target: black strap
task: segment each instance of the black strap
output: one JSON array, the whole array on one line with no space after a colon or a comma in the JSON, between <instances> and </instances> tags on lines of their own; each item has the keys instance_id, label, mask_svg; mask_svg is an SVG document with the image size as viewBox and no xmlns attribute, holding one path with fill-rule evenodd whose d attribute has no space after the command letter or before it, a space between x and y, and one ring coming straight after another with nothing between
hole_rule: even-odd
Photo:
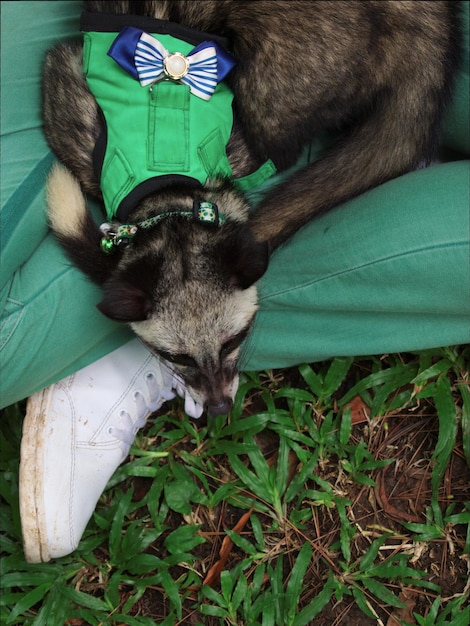
<instances>
[{"instance_id":1,"label":"black strap","mask_svg":"<svg viewBox=\"0 0 470 626\"><path fill-rule=\"evenodd\" d=\"M187 190L191 190L201 188L201 184L198 180L188 176L173 174L169 174L148 179L139 184L122 200L116 213L117 219L123 223L127 223L130 213L134 210L138 203L148 196L170 186L179 186Z\"/></svg>"},{"instance_id":2,"label":"black strap","mask_svg":"<svg viewBox=\"0 0 470 626\"><path fill-rule=\"evenodd\" d=\"M80 21L80 30L86 32L120 32L124 27L129 26L141 29L149 33L162 34L167 34L183 40L195 46L204 41L209 39L215 41L225 49L229 50L229 40L225 37L211 33L207 33L190 28L174 22L136 15L83 12Z\"/></svg>"}]
</instances>

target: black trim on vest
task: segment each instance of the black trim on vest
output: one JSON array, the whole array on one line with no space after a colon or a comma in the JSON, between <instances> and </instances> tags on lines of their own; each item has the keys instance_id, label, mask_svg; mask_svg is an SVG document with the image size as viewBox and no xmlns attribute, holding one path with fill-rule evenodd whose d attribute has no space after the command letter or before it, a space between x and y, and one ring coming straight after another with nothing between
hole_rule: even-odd
<instances>
[{"instance_id":1,"label":"black trim on vest","mask_svg":"<svg viewBox=\"0 0 470 626\"><path fill-rule=\"evenodd\" d=\"M122 223L126 223L130 214L140 201L146 197L163 189L175 185L183 185L189 189L196 189L202 187L199 181L192 177L176 174L170 174L149 178L138 185L122 200L116 213L116 218Z\"/></svg>"},{"instance_id":2,"label":"black trim on vest","mask_svg":"<svg viewBox=\"0 0 470 626\"><path fill-rule=\"evenodd\" d=\"M85 32L89 31L96 32L120 32L125 26L130 26L144 30L150 33L167 34L183 40L195 46L209 39L215 41L228 51L229 46L229 42L228 38L218 35L210 33L206 33L166 20L161 20L145 16L117 14L82 12L80 22L80 30Z\"/></svg>"}]
</instances>

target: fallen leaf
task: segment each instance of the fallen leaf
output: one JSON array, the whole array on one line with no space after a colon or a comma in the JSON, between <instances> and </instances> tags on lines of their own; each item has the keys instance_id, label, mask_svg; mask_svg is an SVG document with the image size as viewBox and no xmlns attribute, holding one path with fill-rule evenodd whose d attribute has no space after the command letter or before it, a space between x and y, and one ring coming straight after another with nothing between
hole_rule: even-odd
<instances>
[{"instance_id":1,"label":"fallen leaf","mask_svg":"<svg viewBox=\"0 0 470 626\"><path fill-rule=\"evenodd\" d=\"M396 508L390 503L386 490L386 477L387 471L394 465L388 465L382 469L378 476L378 479L374 490L377 500L387 515L392 519L401 523L404 521L410 523L420 523L423 521L419 517L407 512L401 511Z\"/></svg>"},{"instance_id":2,"label":"fallen leaf","mask_svg":"<svg viewBox=\"0 0 470 626\"><path fill-rule=\"evenodd\" d=\"M386 626L401 626L402 620L410 624L416 624L416 621L413 615L413 610L416 604L416 592L409 589L403 589L399 596L399 598L406 606L402 608L396 608L390 616L387 622Z\"/></svg>"},{"instance_id":3,"label":"fallen leaf","mask_svg":"<svg viewBox=\"0 0 470 626\"><path fill-rule=\"evenodd\" d=\"M370 415L370 409L360 396L356 394L346 406L350 408L351 412L351 416L352 424L355 425L361 423L368 422Z\"/></svg>"},{"instance_id":4,"label":"fallen leaf","mask_svg":"<svg viewBox=\"0 0 470 626\"><path fill-rule=\"evenodd\" d=\"M233 545L232 540L227 536L225 536L219 554L219 560L211 566L202 584L214 587L218 582L220 578L220 575L224 568L230 555ZM232 530L237 533L241 532L251 516L253 510L252 508L244 514L237 523Z\"/></svg>"}]
</instances>

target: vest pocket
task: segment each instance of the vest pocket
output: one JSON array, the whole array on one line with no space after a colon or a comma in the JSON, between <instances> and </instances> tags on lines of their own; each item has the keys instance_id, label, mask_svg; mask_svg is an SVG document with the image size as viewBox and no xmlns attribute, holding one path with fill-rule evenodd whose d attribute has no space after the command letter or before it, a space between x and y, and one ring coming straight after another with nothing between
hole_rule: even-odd
<instances>
[{"instance_id":1,"label":"vest pocket","mask_svg":"<svg viewBox=\"0 0 470 626\"><path fill-rule=\"evenodd\" d=\"M200 161L209 178L224 173L223 164L221 164L221 159L225 154L225 147L223 137L219 129L216 129L211 132L197 150Z\"/></svg>"},{"instance_id":2,"label":"vest pocket","mask_svg":"<svg viewBox=\"0 0 470 626\"><path fill-rule=\"evenodd\" d=\"M131 167L124 155L120 150L115 150L108 160L102 172L101 185L105 205L107 209L108 216L115 216L119 207L121 200L131 191L135 178Z\"/></svg>"},{"instance_id":3,"label":"vest pocket","mask_svg":"<svg viewBox=\"0 0 470 626\"><path fill-rule=\"evenodd\" d=\"M188 171L190 167L189 132L189 103L190 91L187 85L177 84L164 80L152 86L149 114L149 137L147 163L150 170L172 173Z\"/></svg>"}]
</instances>

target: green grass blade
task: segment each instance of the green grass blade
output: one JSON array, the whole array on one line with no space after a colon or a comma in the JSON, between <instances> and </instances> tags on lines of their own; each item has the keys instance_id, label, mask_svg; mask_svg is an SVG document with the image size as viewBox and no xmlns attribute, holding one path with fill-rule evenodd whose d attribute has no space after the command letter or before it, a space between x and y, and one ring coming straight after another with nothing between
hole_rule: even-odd
<instances>
[{"instance_id":1,"label":"green grass blade","mask_svg":"<svg viewBox=\"0 0 470 626\"><path fill-rule=\"evenodd\" d=\"M334 586L327 583L319 594L305 607L297 614L291 626L306 626L310 624L314 618L318 616L332 598L334 591Z\"/></svg>"},{"instance_id":2,"label":"green grass blade","mask_svg":"<svg viewBox=\"0 0 470 626\"><path fill-rule=\"evenodd\" d=\"M464 456L465 456L467 463L470 467L470 390L467 384L463 383L458 385L461 395L463 404L462 407L461 424Z\"/></svg>"},{"instance_id":3,"label":"green grass blade","mask_svg":"<svg viewBox=\"0 0 470 626\"><path fill-rule=\"evenodd\" d=\"M434 453L432 457L434 464L431 480L433 499L437 503L439 485L446 469L456 441L457 427L456 409L449 380L446 376L441 376L437 381L435 398L435 403L439 421L439 434Z\"/></svg>"},{"instance_id":4,"label":"green grass blade","mask_svg":"<svg viewBox=\"0 0 470 626\"><path fill-rule=\"evenodd\" d=\"M197 494L197 488L192 480L173 480L165 484L164 489L165 500L171 510L184 515L189 515L191 511L191 502Z\"/></svg>"},{"instance_id":5,"label":"green grass blade","mask_svg":"<svg viewBox=\"0 0 470 626\"><path fill-rule=\"evenodd\" d=\"M312 552L312 547L309 542L305 542L299 552L291 572L286 589L286 594L287 602L289 607L287 615L286 624L290 625L294 623L294 619L297 612L297 608L300 596L303 586L304 577L311 560Z\"/></svg>"},{"instance_id":6,"label":"green grass blade","mask_svg":"<svg viewBox=\"0 0 470 626\"><path fill-rule=\"evenodd\" d=\"M319 455L319 450L317 449L313 451L313 452L308 461L302 467L300 471L294 477L291 481L285 493L285 501L289 503L297 496L302 493L306 481L313 476L314 471L318 463Z\"/></svg>"},{"instance_id":7,"label":"green grass blade","mask_svg":"<svg viewBox=\"0 0 470 626\"><path fill-rule=\"evenodd\" d=\"M380 600L391 606L399 608L404 608L406 605L391 591L381 583L373 578L363 577L365 578L361 578L363 585L375 596Z\"/></svg>"},{"instance_id":8,"label":"green grass blade","mask_svg":"<svg viewBox=\"0 0 470 626\"><path fill-rule=\"evenodd\" d=\"M189 525L183 525L172 531L164 540L164 546L170 553L178 556L186 552L189 552L199 545L205 543L204 537L199 534L199 526Z\"/></svg>"},{"instance_id":9,"label":"green grass blade","mask_svg":"<svg viewBox=\"0 0 470 626\"><path fill-rule=\"evenodd\" d=\"M316 374L311 366L307 364L303 364L298 367L299 372L311 390L314 395L318 397L322 396L323 390L323 381L321 377L317 374Z\"/></svg>"},{"instance_id":10,"label":"green grass blade","mask_svg":"<svg viewBox=\"0 0 470 626\"><path fill-rule=\"evenodd\" d=\"M285 387L279 390L275 395L276 398L288 398L292 399L297 400L304 403L307 402L314 402L315 398L311 392L303 389Z\"/></svg>"},{"instance_id":11,"label":"green grass blade","mask_svg":"<svg viewBox=\"0 0 470 626\"><path fill-rule=\"evenodd\" d=\"M1 575L1 584L3 589L13 587L30 587L46 584L52 585L57 580L57 571L53 568L50 573L46 571L28 572L29 571L17 572L12 572Z\"/></svg>"},{"instance_id":12,"label":"green grass blade","mask_svg":"<svg viewBox=\"0 0 470 626\"><path fill-rule=\"evenodd\" d=\"M25 613L29 609L41 601L45 596L51 587L51 584L47 583L38 586L27 593L16 603L12 610L6 623L8 625L13 624L17 624L17 618Z\"/></svg>"},{"instance_id":13,"label":"green grass blade","mask_svg":"<svg viewBox=\"0 0 470 626\"><path fill-rule=\"evenodd\" d=\"M33 622L33 626L50 626L53 624L63 624L65 622L69 608L69 600L63 592L65 585L65 581L62 579L58 579L50 590L37 615Z\"/></svg>"},{"instance_id":14,"label":"green grass blade","mask_svg":"<svg viewBox=\"0 0 470 626\"><path fill-rule=\"evenodd\" d=\"M342 416L341 421L339 435L339 441L341 446L345 446L348 442L351 435L352 427L352 413L350 407L347 407Z\"/></svg>"},{"instance_id":15,"label":"green grass blade","mask_svg":"<svg viewBox=\"0 0 470 626\"><path fill-rule=\"evenodd\" d=\"M427 381L440 375L440 374L447 373L451 366L451 363L446 359L441 359L441 360L422 371L414 378L411 382L416 385L422 385L427 382Z\"/></svg>"},{"instance_id":16,"label":"green grass blade","mask_svg":"<svg viewBox=\"0 0 470 626\"><path fill-rule=\"evenodd\" d=\"M246 467L237 455L228 453L228 455L232 469L233 469L240 479L250 490L264 501L269 503L270 499L270 493L268 487L268 477L267 473L263 468L262 473L265 479L261 479L253 472ZM262 464L258 456L258 466ZM258 449L258 455L262 455L261 454ZM266 469L268 469L267 464L266 465Z\"/></svg>"},{"instance_id":17,"label":"green grass blade","mask_svg":"<svg viewBox=\"0 0 470 626\"><path fill-rule=\"evenodd\" d=\"M240 574L239 578L232 595L231 603L232 607L232 611L236 612L239 608L242 602L246 595L248 588L248 584L246 579L244 575Z\"/></svg>"},{"instance_id":18,"label":"green grass blade","mask_svg":"<svg viewBox=\"0 0 470 626\"><path fill-rule=\"evenodd\" d=\"M437 596L433 602L430 608L427 616L428 620L427 620L429 624L434 624L437 618L438 613L440 606L441 601L441 597Z\"/></svg>"},{"instance_id":19,"label":"green grass blade","mask_svg":"<svg viewBox=\"0 0 470 626\"><path fill-rule=\"evenodd\" d=\"M265 486L269 484L270 476L270 468L260 449L257 448L247 454L249 458L253 468L259 481Z\"/></svg>"},{"instance_id":20,"label":"green grass blade","mask_svg":"<svg viewBox=\"0 0 470 626\"><path fill-rule=\"evenodd\" d=\"M365 554L361 559L359 566L359 571L366 572L371 566L375 560L381 547L389 537L391 533L388 533L374 540L368 550Z\"/></svg>"},{"instance_id":21,"label":"green grass blade","mask_svg":"<svg viewBox=\"0 0 470 626\"><path fill-rule=\"evenodd\" d=\"M351 539L354 535L355 531L348 518L345 503L336 501L336 505L341 524L340 529L340 544L342 553L347 563L349 563L351 559Z\"/></svg>"},{"instance_id":22,"label":"green grass blade","mask_svg":"<svg viewBox=\"0 0 470 626\"><path fill-rule=\"evenodd\" d=\"M454 626L467 626L470 622L470 607L466 607L463 611L459 613L455 616L452 619L451 625Z\"/></svg>"},{"instance_id":23,"label":"green grass blade","mask_svg":"<svg viewBox=\"0 0 470 626\"><path fill-rule=\"evenodd\" d=\"M162 585L169 599L172 606L176 611L179 621L182 617L182 603L178 586L169 573L166 569L160 570Z\"/></svg>"},{"instance_id":24,"label":"green grass blade","mask_svg":"<svg viewBox=\"0 0 470 626\"><path fill-rule=\"evenodd\" d=\"M352 586L352 592L353 596L358 606L361 610L366 616L376 620L378 615L374 613L371 608L367 602L366 597L363 591L360 587Z\"/></svg>"},{"instance_id":25,"label":"green grass blade","mask_svg":"<svg viewBox=\"0 0 470 626\"><path fill-rule=\"evenodd\" d=\"M106 603L98 598L84 592L77 590L73 588L65 586L61 588L61 594L69 600L69 601L94 611L99 611L107 613L108 607Z\"/></svg>"},{"instance_id":26,"label":"green grass blade","mask_svg":"<svg viewBox=\"0 0 470 626\"><path fill-rule=\"evenodd\" d=\"M222 435L226 438L234 436L239 436L248 433L252 435L262 431L270 421L271 417L270 413L257 413L257 414L247 417L241 420L235 420L225 427L223 428ZM216 443L219 445L220 441ZM249 446L253 449L255 447Z\"/></svg>"},{"instance_id":27,"label":"green grass blade","mask_svg":"<svg viewBox=\"0 0 470 626\"><path fill-rule=\"evenodd\" d=\"M289 465L289 446L285 436L280 436L279 442L278 455L276 467L275 482L276 490L280 497L285 493L288 485Z\"/></svg>"},{"instance_id":28,"label":"green grass blade","mask_svg":"<svg viewBox=\"0 0 470 626\"><path fill-rule=\"evenodd\" d=\"M244 551L248 555L254 557L259 554L258 550L253 546L249 540L239 535L235 532L229 529L224 529L227 535L235 545Z\"/></svg>"},{"instance_id":29,"label":"green grass blade","mask_svg":"<svg viewBox=\"0 0 470 626\"><path fill-rule=\"evenodd\" d=\"M273 601L270 596L266 596L264 603L264 606L262 610L262 626L272 626L276 623L275 620L275 606Z\"/></svg>"},{"instance_id":30,"label":"green grass blade","mask_svg":"<svg viewBox=\"0 0 470 626\"><path fill-rule=\"evenodd\" d=\"M395 395L399 389L405 385L409 385L416 375L417 367L415 364L401 364L389 370L388 369L389 375L380 387L374 389L375 395L371 407L371 416L384 414L389 408L386 406L388 397Z\"/></svg>"},{"instance_id":31,"label":"green grass blade","mask_svg":"<svg viewBox=\"0 0 470 626\"><path fill-rule=\"evenodd\" d=\"M275 624L281 624L283 620L283 616L285 615L285 601L283 579L283 560L282 555L277 558L274 567L268 565L267 569L272 591L273 606L276 619Z\"/></svg>"},{"instance_id":32,"label":"green grass blade","mask_svg":"<svg viewBox=\"0 0 470 626\"><path fill-rule=\"evenodd\" d=\"M133 489L129 489L121 498L116 509L109 536L109 544L110 560L113 564L117 564L121 547L124 519L129 510L133 493Z\"/></svg>"},{"instance_id":33,"label":"green grass blade","mask_svg":"<svg viewBox=\"0 0 470 626\"><path fill-rule=\"evenodd\" d=\"M407 364L399 364L388 369L375 372L362 379L351 388L340 401L341 406L347 404L353 397L362 393L373 387L377 394L377 388L386 384L386 393L388 394L397 389L401 386L410 382L416 375L418 367L415 363Z\"/></svg>"},{"instance_id":34,"label":"green grass blade","mask_svg":"<svg viewBox=\"0 0 470 626\"><path fill-rule=\"evenodd\" d=\"M220 607L225 608L226 604L224 597L214 589L207 585L202 588L203 595L211 602L216 604ZM201 609L202 608L209 608L209 605L202 605ZM221 581L224 574L227 574L229 572L222 572L221 577Z\"/></svg>"},{"instance_id":35,"label":"green grass blade","mask_svg":"<svg viewBox=\"0 0 470 626\"><path fill-rule=\"evenodd\" d=\"M149 554L139 554L127 560L126 567L126 571L133 575L140 575L149 573L157 571L161 565L162 561L157 556Z\"/></svg>"},{"instance_id":36,"label":"green grass blade","mask_svg":"<svg viewBox=\"0 0 470 626\"><path fill-rule=\"evenodd\" d=\"M331 396L340 386L343 382L353 362L353 358L347 357L336 357L332 362L324 378L322 394L324 398Z\"/></svg>"}]
</instances>

